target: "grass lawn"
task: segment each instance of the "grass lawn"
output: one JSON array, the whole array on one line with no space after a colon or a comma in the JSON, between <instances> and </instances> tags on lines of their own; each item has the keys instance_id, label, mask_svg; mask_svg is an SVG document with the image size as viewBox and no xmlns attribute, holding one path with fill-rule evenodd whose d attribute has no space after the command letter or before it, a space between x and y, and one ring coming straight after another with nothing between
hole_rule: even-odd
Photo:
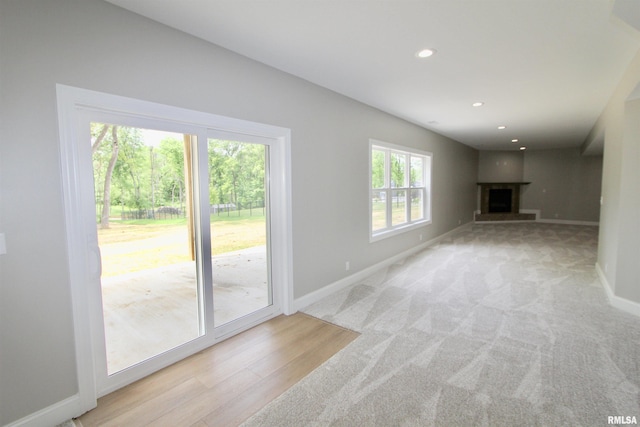
<instances>
[{"instance_id":1,"label":"grass lawn","mask_svg":"<svg viewBox=\"0 0 640 427\"><path fill-rule=\"evenodd\" d=\"M385 201L374 201L372 204L372 227L374 231L382 229L387 226L386 211L387 207ZM406 222L406 207L405 202L394 202L391 208L391 221L393 226L402 224ZM411 218L415 220L423 217L422 207L419 201L413 201L411 205Z\"/></svg>"},{"instance_id":2,"label":"grass lawn","mask_svg":"<svg viewBox=\"0 0 640 427\"><path fill-rule=\"evenodd\" d=\"M163 220L145 220L111 221L109 229L98 229L98 237L102 258L103 276L107 277L164 266L191 260L189 249L189 239L186 218ZM229 216L225 214L211 216L212 256L265 244L266 229L264 216L255 215L255 209L251 217L249 211L231 212Z\"/></svg>"}]
</instances>

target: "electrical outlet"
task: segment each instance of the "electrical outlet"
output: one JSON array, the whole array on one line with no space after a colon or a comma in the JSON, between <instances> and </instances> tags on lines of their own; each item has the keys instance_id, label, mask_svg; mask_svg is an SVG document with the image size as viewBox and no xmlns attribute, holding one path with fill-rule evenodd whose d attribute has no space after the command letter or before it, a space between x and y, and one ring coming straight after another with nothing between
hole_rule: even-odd
<instances>
[{"instance_id":1,"label":"electrical outlet","mask_svg":"<svg viewBox=\"0 0 640 427\"><path fill-rule=\"evenodd\" d=\"M349 271L350 269L350 263L351 262L347 261L345 263L345 271Z\"/></svg>"}]
</instances>

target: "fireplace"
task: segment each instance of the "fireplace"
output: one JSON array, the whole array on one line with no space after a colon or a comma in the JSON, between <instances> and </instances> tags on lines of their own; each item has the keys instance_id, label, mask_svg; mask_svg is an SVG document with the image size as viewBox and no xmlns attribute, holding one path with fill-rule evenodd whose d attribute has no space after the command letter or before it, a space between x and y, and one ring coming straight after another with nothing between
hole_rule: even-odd
<instances>
[{"instance_id":1,"label":"fireplace","mask_svg":"<svg viewBox=\"0 0 640 427\"><path fill-rule=\"evenodd\" d=\"M493 182L478 182L481 189L480 208L480 213L475 216L476 221L487 221L536 220L535 214L530 214L520 213L520 198L521 186L529 184L529 182L505 182L501 183Z\"/></svg>"},{"instance_id":2,"label":"fireplace","mask_svg":"<svg viewBox=\"0 0 640 427\"><path fill-rule=\"evenodd\" d=\"M491 213L508 213L512 212L512 197L513 189L501 189L493 188L489 189L488 212Z\"/></svg>"}]
</instances>

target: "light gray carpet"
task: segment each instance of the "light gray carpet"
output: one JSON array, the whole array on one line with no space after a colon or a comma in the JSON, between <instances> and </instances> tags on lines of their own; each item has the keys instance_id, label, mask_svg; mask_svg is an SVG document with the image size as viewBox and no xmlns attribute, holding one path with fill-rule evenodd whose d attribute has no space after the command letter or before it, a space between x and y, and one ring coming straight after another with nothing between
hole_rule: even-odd
<instances>
[{"instance_id":1,"label":"light gray carpet","mask_svg":"<svg viewBox=\"0 0 640 427\"><path fill-rule=\"evenodd\" d=\"M640 416L640 319L610 307L595 271L597 227L529 223L476 225L371 277L307 308L306 313L363 333L356 340L246 422L246 426L537 426L606 426L610 415Z\"/></svg>"}]
</instances>

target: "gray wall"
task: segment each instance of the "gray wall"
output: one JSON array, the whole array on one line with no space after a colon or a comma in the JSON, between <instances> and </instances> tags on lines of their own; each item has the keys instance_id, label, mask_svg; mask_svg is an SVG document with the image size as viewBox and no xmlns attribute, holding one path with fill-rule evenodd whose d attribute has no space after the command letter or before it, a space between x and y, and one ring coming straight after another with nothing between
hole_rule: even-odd
<instances>
[{"instance_id":1,"label":"gray wall","mask_svg":"<svg viewBox=\"0 0 640 427\"><path fill-rule=\"evenodd\" d=\"M597 222L599 218L602 171L602 156L582 156L579 149L560 149L554 150L527 151L524 156L524 171L523 180L532 184L523 187L521 209L540 209L540 219L566 220L575 221Z\"/></svg>"},{"instance_id":2,"label":"gray wall","mask_svg":"<svg viewBox=\"0 0 640 427\"><path fill-rule=\"evenodd\" d=\"M524 156L521 151L480 151L479 158L478 182L520 182L523 180Z\"/></svg>"},{"instance_id":3,"label":"gray wall","mask_svg":"<svg viewBox=\"0 0 640 427\"><path fill-rule=\"evenodd\" d=\"M640 266L638 262L638 243L640 239L640 170L638 166L640 162L640 132L637 125L640 121L640 113L637 100L630 93L640 94L640 51L630 64L604 111L593 128L584 145L585 151L598 142L604 133L604 153L602 191L603 201L601 213L598 254L597 263L614 295L636 304L636 312L640 313Z\"/></svg>"},{"instance_id":4,"label":"gray wall","mask_svg":"<svg viewBox=\"0 0 640 427\"><path fill-rule=\"evenodd\" d=\"M345 277L344 260L351 260L351 274L418 245L420 233L428 240L471 220L475 204L478 153L473 149L294 77L97 0L33 1L0 0L0 116L2 120L0 156L0 230L6 233L8 254L0 257L0 390L0 424L4 425L59 402L77 392L73 340L73 330L60 172L55 87L58 83L290 128L292 132L293 248L295 295L296 299ZM368 143L369 137L433 152L433 225L372 244L368 243Z\"/></svg>"},{"instance_id":5,"label":"gray wall","mask_svg":"<svg viewBox=\"0 0 640 427\"><path fill-rule=\"evenodd\" d=\"M640 98L626 101L625 106L623 149L620 192L622 196L620 202L619 221L624 227L618 242L618 256L616 265L617 275L615 287L617 296L640 303L640 273L638 248L640 244L640 115Z\"/></svg>"},{"instance_id":6,"label":"gray wall","mask_svg":"<svg viewBox=\"0 0 640 427\"><path fill-rule=\"evenodd\" d=\"M521 209L531 209L540 210L540 219L595 222L599 220L600 200L602 172L602 156L585 156L580 154L580 148L570 149L513 151L483 151L479 153L479 163L478 182L532 182L521 187Z\"/></svg>"}]
</instances>

